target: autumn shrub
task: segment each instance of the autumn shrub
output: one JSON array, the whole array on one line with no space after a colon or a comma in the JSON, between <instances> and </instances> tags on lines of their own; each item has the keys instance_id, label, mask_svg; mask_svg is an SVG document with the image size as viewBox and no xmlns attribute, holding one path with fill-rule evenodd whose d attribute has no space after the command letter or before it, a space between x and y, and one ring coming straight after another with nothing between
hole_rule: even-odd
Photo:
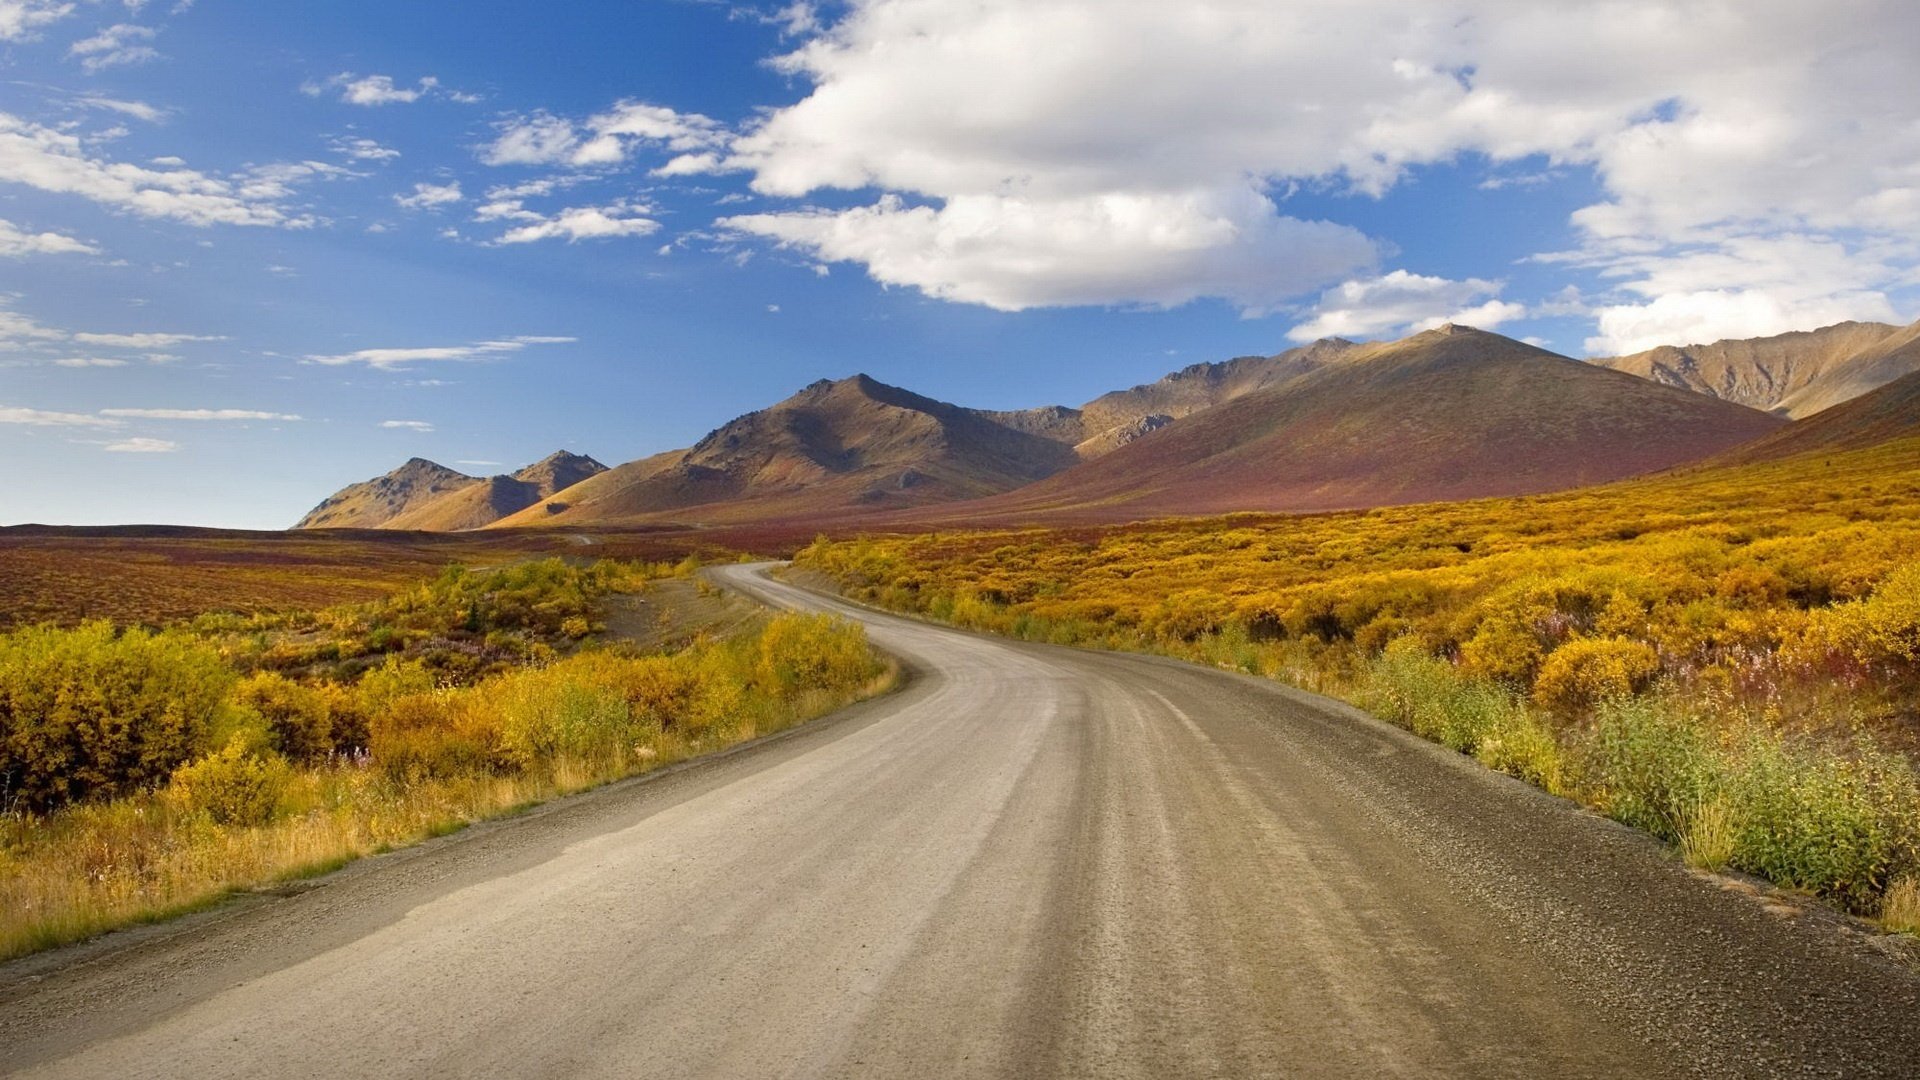
<instances>
[{"instance_id":1,"label":"autumn shrub","mask_svg":"<svg viewBox=\"0 0 1920 1080\"><path fill-rule=\"evenodd\" d=\"M1659 658L1653 648L1643 642L1617 638L1581 638L1569 640L1549 654L1540 668L1533 687L1534 699L1543 706L1567 712L1581 712L1606 699L1630 696L1645 689L1659 670Z\"/></svg>"},{"instance_id":2,"label":"autumn shrub","mask_svg":"<svg viewBox=\"0 0 1920 1080\"><path fill-rule=\"evenodd\" d=\"M233 703L258 713L265 722L280 753L295 761L313 761L325 757L335 746L333 711L335 695L322 688L299 684L272 672L262 672L240 681L233 691Z\"/></svg>"},{"instance_id":3,"label":"autumn shrub","mask_svg":"<svg viewBox=\"0 0 1920 1080\"><path fill-rule=\"evenodd\" d=\"M564 661L548 668L509 673L485 684L483 696L489 708L497 710L502 762L523 770L539 762L567 756L584 757L607 754L632 743L635 733L631 712L623 693L587 677L590 673Z\"/></svg>"},{"instance_id":4,"label":"autumn shrub","mask_svg":"<svg viewBox=\"0 0 1920 1080\"><path fill-rule=\"evenodd\" d=\"M204 749L225 705L235 676L216 653L182 635L116 630L107 623L89 623L73 629L27 628L0 636L0 802L39 812L82 799L114 796L162 781L180 764Z\"/></svg>"},{"instance_id":5,"label":"autumn shrub","mask_svg":"<svg viewBox=\"0 0 1920 1080\"><path fill-rule=\"evenodd\" d=\"M410 781L490 772L502 764L504 740L500 715L483 696L449 690L409 693L388 699L370 715L368 749L374 761L391 777Z\"/></svg>"},{"instance_id":6,"label":"autumn shrub","mask_svg":"<svg viewBox=\"0 0 1920 1080\"><path fill-rule=\"evenodd\" d=\"M1358 700L1365 708L1455 750L1472 753L1484 738L1501 726L1518 705L1504 689L1484 680L1465 678L1450 664L1421 652L1416 643L1396 643L1370 666Z\"/></svg>"},{"instance_id":7,"label":"autumn shrub","mask_svg":"<svg viewBox=\"0 0 1920 1080\"><path fill-rule=\"evenodd\" d=\"M237 739L220 750L175 769L166 793L190 812L203 813L216 824L238 826L262 826L273 819L288 785L289 767L278 754L257 752Z\"/></svg>"}]
</instances>

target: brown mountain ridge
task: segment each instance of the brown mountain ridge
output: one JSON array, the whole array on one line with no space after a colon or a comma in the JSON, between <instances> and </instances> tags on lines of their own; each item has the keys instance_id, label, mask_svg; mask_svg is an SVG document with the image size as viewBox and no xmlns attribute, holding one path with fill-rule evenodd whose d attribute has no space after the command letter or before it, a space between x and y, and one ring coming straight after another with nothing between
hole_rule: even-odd
<instances>
[{"instance_id":1,"label":"brown mountain ridge","mask_svg":"<svg viewBox=\"0 0 1920 1080\"><path fill-rule=\"evenodd\" d=\"M1400 341L1362 344L1330 338L1277 354L1192 365L1152 382L1102 395L1081 406L998 411L953 406L862 375L816 382L774 406L732 419L692 446L606 469L590 459L561 453L509 476L476 479L419 459L327 499L299 527L343 526L451 530L516 526L735 525L776 521L871 522L877 527L984 520L1117 519L1240 510L1316 510L1545 491L1600 482L1725 455L1756 439L1794 440L1784 414L1887 384L1920 367L1920 328L1844 322L1821 330L1581 362L1473 328L1448 326ZM1909 415L1912 397L1884 397L1875 432Z\"/></svg>"}]
</instances>

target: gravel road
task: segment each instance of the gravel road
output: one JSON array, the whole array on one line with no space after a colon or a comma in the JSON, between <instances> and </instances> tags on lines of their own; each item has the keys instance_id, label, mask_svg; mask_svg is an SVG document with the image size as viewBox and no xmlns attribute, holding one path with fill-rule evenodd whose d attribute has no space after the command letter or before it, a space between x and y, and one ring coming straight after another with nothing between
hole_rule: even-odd
<instances>
[{"instance_id":1,"label":"gravel road","mask_svg":"<svg viewBox=\"0 0 1920 1080\"><path fill-rule=\"evenodd\" d=\"M771 604L855 617L914 674L906 690L755 745L375 859L299 889L0 967L0 1071L47 1077L511 1076L600 1077L1914 1076L1920 1069L1920 979L1897 943L1781 893L1689 872L1654 842L1322 698L1186 664L1001 641L877 614L767 579L760 567L724 567L716 577Z\"/></svg>"}]
</instances>

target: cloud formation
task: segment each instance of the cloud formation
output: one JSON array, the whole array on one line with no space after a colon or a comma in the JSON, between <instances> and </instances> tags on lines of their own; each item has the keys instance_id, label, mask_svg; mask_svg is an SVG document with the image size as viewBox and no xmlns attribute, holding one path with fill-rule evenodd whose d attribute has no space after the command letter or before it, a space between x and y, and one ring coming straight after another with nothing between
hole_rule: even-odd
<instances>
[{"instance_id":1,"label":"cloud formation","mask_svg":"<svg viewBox=\"0 0 1920 1080\"><path fill-rule=\"evenodd\" d=\"M823 191L876 189L900 197L851 208L806 207L732 219L732 225L824 258L861 261L877 279L1002 309L1065 303L1159 304L1190 295L1218 295L1253 311L1353 276L1357 236L1341 244L1287 214L1285 195L1295 184L1374 197L1390 193L1416 168L1479 162L1591 171L1603 195L1568 222L1581 259L1620 289L1596 339L1614 347L1656 325L1759 333L1784 323L1878 310L1890 288L1913 283L1920 214L1920 126L1911 122L1920 79L1911 44L1920 40L1920 8L1903 0L1840 0L1816 7L1790 0L1578 0L1548 5L1516 0L1360 1L1282 5L1263 0L859 0L829 27L810 9L794 24L803 42L775 63L809 87L800 101L771 111L723 146L690 149L676 171L746 170L762 195L805 199ZM1698 260L1789 237L1828 244L1889 273L1837 284L1815 269L1779 279L1744 259ZM1170 229L1122 229L1094 243L1070 226L1038 243L1056 215L1084 226L1113 219L1112 206L1152 207ZM1683 262L1701 279L1689 290L1663 286L1658 267ZM1245 268L1284 266L1289 272L1256 289Z\"/></svg>"},{"instance_id":2,"label":"cloud formation","mask_svg":"<svg viewBox=\"0 0 1920 1080\"><path fill-rule=\"evenodd\" d=\"M1359 339L1402 336L1448 323L1464 324L1490 330L1527 314L1526 306L1497 299L1502 283L1480 279L1453 280L1396 270L1378 278L1348 281L1323 293L1306 320L1288 330L1289 339L1302 342L1328 337Z\"/></svg>"},{"instance_id":3,"label":"cloud formation","mask_svg":"<svg viewBox=\"0 0 1920 1080\"><path fill-rule=\"evenodd\" d=\"M144 217L174 220L196 226L226 225L304 227L314 223L310 216L293 212L284 205L295 184L339 168L315 162L260 167L232 177L220 177L187 168L175 159L158 160L159 169L93 157L81 137L0 111L0 182L16 183L52 193L73 195Z\"/></svg>"},{"instance_id":4,"label":"cloud formation","mask_svg":"<svg viewBox=\"0 0 1920 1080\"><path fill-rule=\"evenodd\" d=\"M157 35L155 28L133 24L118 24L108 27L89 37L76 42L69 48L69 55L80 58L83 68L91 74L110 67L129 66L147 62L160 56L158 52L150 43Z\"/></svg>"},{"instance_id":5,"label":"cloud formation","mask_svg":"<svg viewBox=\"0 0 1920 1080\"><path fill-rule=\"evenodd\" d=\"M39 254L99 254L99 248L93 245L66 235L48 231L36 233L26 232L8 221L0 218L0 257L15 258Z\"/></svg>"},{"instance_id":6,"label":"cloud formation","mask_svg":"<svg viewBox=\"0 0 1920 1080\"><path fill-rule=\"evenodd\" d=\"M623 166L638 147L650 147L681 155L708 153L724 145L730 137L724 125L706 116L639 101L622 100L609 109L579 122L542 111L497 122L495 140L480 149L479 158L488 165L555 165L578 168Z\"/></svg>"},{"instance_id":7,"label":"cloud formation","mask_svg":"<svg viewBox=\"0 0 1920 1080\"><path fill-rule=\"evenodd\" d=\"M327 366L342 366L362 364L374 369L387 371L402 370L406 365L424 362L453 362L482 360L522 351L531 346L574 343L577 339L571 337L523 335L505 339L489 340L454 346L366 349L338 355L308 355L305 362Z\"/></svg>"}]
</instances>

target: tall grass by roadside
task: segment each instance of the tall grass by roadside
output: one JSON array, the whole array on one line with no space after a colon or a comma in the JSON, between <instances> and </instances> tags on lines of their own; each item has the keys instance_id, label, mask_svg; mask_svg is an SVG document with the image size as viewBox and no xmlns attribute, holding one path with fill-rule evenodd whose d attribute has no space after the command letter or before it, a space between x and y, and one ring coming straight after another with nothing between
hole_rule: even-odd
<instances>
[{"instance_id":1,"label":"tall grass by roadside","mask_svg":"<svg viewBox=\"0 0 1920 1080\"><path fill-rule=\"evenodd\" d=\"M1896 929L1920 925L1915 766L1920 760L1920 564L1920 437L1872 448L1745 467L1682 472L1554 495L1303 516L1240 515L1094 528L953 532L817 541L795 555L797 568L835 580L850 596L911 614L1031 640L1156 653L1265 676L1359 704L1499 770L1591 805L1674 843L1693 866L1739 869L1820 894Z\"/></svg>"},{"instance_id":2,"label":"tall grass by roadside","mask_svg":"<svg viewBox=\"0 0 1920 1080\"><path fill-rule=\"evenodd\" d=\"M393 659L335 703L365 726L365 745L299 760L258 708L230 708L195 728L209 748L160 777L117 785L115 798L74 802L41 814L20 808L0 816L0 959L204 906L234 891L334 868L361 856L410 843L530 804L772 733L889 687L895 670L869 648L860 627L823 618L784 614L735 639L702 641L677 654L648 656L601 649L498 675L468 687L437 685L423 667Z\"/></svg>"},{"instance_id":3,"label":"tall grass by roadside","mask_svg":"<svg viewBox=\"0 0 1920 1080\"><path fill-rule=\"evenodd\" d=\"M1909 919L1913 876L1920 872L1920 777L1908 759L1881 751L1868 740L1814 742L1755 721L1733 722L1701 714L1681 697L1658 693L1603 699L1586 724L1560 724L1499 685L1465 675L1446 662L1392 647L1367 669L1354 700L1379 715L1475 757L1490 766L1594 806L1612 817L1674 843L1690 864L1708 870L1736 869L1834 899L1855 914L1884 914L1890 926Z\"/></svg>"}]
</instances>

